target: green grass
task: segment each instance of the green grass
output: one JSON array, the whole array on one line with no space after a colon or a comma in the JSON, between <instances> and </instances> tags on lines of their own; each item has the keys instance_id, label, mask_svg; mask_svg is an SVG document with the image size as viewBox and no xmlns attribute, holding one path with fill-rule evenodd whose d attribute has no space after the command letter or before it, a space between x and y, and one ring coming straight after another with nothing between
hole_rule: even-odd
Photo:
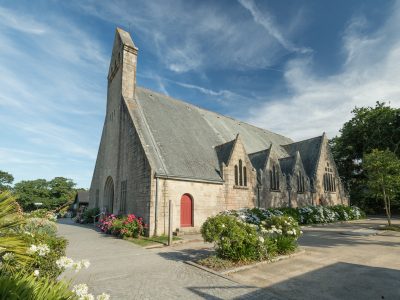
<instances>
[{"instance_id":1,"label":"green grass","mask_svg":"<svg viewBox=\"0 0 400 300\"><path fill-rule=\"evenodd\" d=\"M133 238L124 238L127 240L137 245L144 247L155 245L167 245L168 243L168 236L164 235L160 236L147 237ZM173 236L173 241L181 240L181 238Z\"/></svg>"}]
</instances>

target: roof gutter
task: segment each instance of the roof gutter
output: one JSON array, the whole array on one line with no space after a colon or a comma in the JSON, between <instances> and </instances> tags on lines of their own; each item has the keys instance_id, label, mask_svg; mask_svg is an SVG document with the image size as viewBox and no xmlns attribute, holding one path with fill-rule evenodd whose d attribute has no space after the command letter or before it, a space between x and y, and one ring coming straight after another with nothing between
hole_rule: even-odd
<instances>
[{"instance_id":1,"label":"roof gutter","mask_svg":"<svg viewBox=\"0 0 400 300\"><path fill-rule=\"evenodd\" d=\"M175 176L160 174L155 173L154 177L157 179L158 178L172 180L182 181L197 182L202 183L219 184L224 184L224 181L220 180L208 180L193 178Z\"/></svg>"}]
</instances>

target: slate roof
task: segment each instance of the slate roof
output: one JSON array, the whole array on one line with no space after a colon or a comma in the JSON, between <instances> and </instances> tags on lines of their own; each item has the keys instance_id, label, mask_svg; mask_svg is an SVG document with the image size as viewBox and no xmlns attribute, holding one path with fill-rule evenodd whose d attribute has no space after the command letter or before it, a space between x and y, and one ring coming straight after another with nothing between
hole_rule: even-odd
<instances>
[{"instance_id":1,"label":"slate roof","mask_svg":"<svg viewBox=\"0 0 400 300\"><path fill-rule=\"evenodd\" d=\"M248 155L253 166L256 170L263 169L266 163L267 158L269 157L270 149L264 149L266 150L262 150L255 153L252 153Z\"/></svg>"},{"instance_id":2,"label":"slate roof","mask_svg":"<svg viewBox=\"0 0 400 300\"><path fill-rule=\"evenodd\" d=\"M291 175L293 170L294 165L296 161L294 156L292 156L288 157L279 159L279 162L282 173L286 175Z\"/></svg>"},{"instance_id":3,"label":"slate roof","mask_svg":"<svg viewBox=\"0 0 400 300\"><path fill-rule=\"evenodd\" d=\"M291 143L291 139L275 133L251 125L195 106L152 91L141 87L136 87L136 105L128 105L134 119L135 125L144 141L146 150L153 167L158 175L191 179L197 179L211 181L221 181L219 160L226 161L226 149L217 155L218 146L233 141L238 133L248 154L269 148L272 143L279 145ZM287 152L281 148L282 154Z\"/></svg>"},{"instance_id":4,"label":"slate roof","mask_svg":"<svg viewBox=\"0 0 400 300\"><path fill-rule=\"evenodd\" d=\"M227 165L234 146L235 144L236 139L220 145L219 145L215 147L215 151L216 151L219 162L224 164Z\"/></svg>"},{"instance_id":5,"label":"slate roof","mask_svg":"<svg viewBox=\"0 0 400 300\"><path fill-rule=\"evenodd\" d=\"M317 137L297 142L286 145L282 145L291 156L295 155L296 151L299 151L303 164L306 173L310 178L314 177L316 170L317 164L320 154L321 145L324 135Z\"/></svg>"},{"instance_id":6,"label":"slate roof","mask_svg":"<svg viewBox=\"0 0 400 300\"><path fill-rule=\"evenodd\" d=\"M75 199L75 203L89 203L89 192L85 190L78 190Z\"/></svg>"}]
</instances>

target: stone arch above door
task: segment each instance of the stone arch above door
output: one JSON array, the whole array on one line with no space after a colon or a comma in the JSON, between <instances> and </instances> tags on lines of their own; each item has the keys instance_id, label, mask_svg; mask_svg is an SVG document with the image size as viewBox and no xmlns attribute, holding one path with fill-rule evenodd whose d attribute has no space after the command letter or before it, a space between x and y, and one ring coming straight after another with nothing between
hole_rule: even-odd
<instances>
[{"instance_id":1,"label":"stone arch above door","mask_svg":"<svg viewBox=\"0 0 400 300\"><path fill-rule=\"evenodd\" d=\"M113 213L114 199L114 194L115 196L114 189L114 182L111 176L109 176L106 180L104 188L104 200L103 205L107 212L112 213Z\"/></svg>"}]
</instances>

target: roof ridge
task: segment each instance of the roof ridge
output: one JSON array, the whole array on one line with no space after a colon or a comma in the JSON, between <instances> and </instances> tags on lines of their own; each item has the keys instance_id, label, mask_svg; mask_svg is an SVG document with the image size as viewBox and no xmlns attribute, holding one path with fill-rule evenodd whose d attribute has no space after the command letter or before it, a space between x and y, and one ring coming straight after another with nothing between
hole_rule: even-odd
<instances>
[{"instance_id":1,"label":"roof ridge","mask_svg":"<svg viewBox=\"0 0 400 300\"><path fill-rule=\"evenodd\" d=\"M142 89L153 93L170 99L171 100L182 103L182 104L191 106L199 110L204 111L226 118L228 118L239 123L245 124L252 127L263 131L266 132L277 135L282 137L293 141L292 139L288 137L270 130L253 125L244 121L241 121L237 119L230 116L224 115L220 113L206 109L201 107L185 101L181 99L174 98L168 95L163 94L159 92L151 90L151 89L145 87L137 86L137 88L141 88Z\"/></svg>"},{"instance_id":2,"label":"roof ridge","mask_svg":"<svg viewBox=\"0 0 400 300\"><path fill-rule=\"evenodd\" d=\"M286 146L300 143L308 141L319 138L321 138L324 136L322 135L314 137L313 137L306 139L302 140L287 144L281 145L282 146Z\"/></svg>"}]
</instances>

